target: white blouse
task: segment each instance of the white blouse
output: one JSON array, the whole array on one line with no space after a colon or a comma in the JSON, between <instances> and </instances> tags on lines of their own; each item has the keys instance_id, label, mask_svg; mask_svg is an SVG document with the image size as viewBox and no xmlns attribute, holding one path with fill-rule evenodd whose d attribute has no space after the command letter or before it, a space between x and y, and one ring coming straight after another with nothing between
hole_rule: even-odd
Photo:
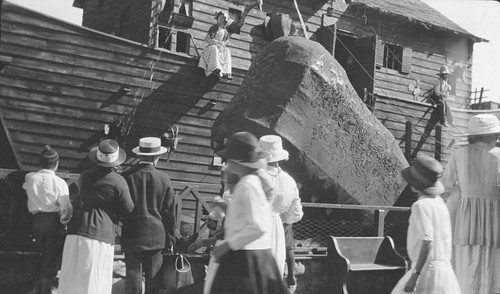
<instances>
[{"instance_id":1,"label":"white blouse","mask_svg":"<svg viewBox=\"0 0 500 294\"><path fill-rule=\"evenodd\" d=\"M271 204L267 201L259 176L251 174L241 178L234 188L233 196L232 200L228 206L225 223L225 239L232 250L258 250L271 248L271 227L272 221L271 210Z\"/></svg>"}]
</instances>

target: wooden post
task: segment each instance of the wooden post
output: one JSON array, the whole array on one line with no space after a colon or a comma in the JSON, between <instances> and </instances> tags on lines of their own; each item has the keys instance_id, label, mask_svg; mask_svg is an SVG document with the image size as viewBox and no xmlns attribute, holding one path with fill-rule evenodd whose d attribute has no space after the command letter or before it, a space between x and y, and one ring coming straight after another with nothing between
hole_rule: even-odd
<instances>
[{"instance_id":1,"label":"wooden post","mask_svg":"<svg viewBox=\"0 0 500 294\"><path fill-rule=\"evenodd\" d=\"M405 156L408 162L412 161L411 160L412 148L411 143L412 145L412 123L409 121L407 121L405 125Z\"/></svg>"},{"instance_id":2,"label":"wooden post","mask_svg":"<svg viewBox=\"0 0 500 294\"><path fill-rule=\"evenodd\" d=\"M370 97L371 105L372 109L372 113L375 107L376 103L376 101L377 97L371 93L369 91L368 94Z\"/></svg>"},{"instance_id":3,"label":"wooden post","mask_svg":"<svg viewBox=\"0 0 500 294\"><path fill-rule=\"evenodd\" d=\"M479 106L480 108L478 109L483 109L482 101L484 89L484 87L481 87L479 98Z\"/></svg>"},{"instance_id":4,"label":"wooden post","mask_svg":"<svg viewBox=\"0 0 500 294\"><path fill-rule=\"evenodd\" d=\"M435 132L435 159L439 161L441 161L442 143L441 144L442 136L442 129L441 125L436 125Z\"/></svg>"},{"instance_id":5,"label":"wooden post","mask_svg":"<svg viewBox=\"0 0 500 294\"><path fill-rule=\"evenodd\" d=\"M374 215L374 224L373 229L376 236L380 237L384 236L384 226L385 210L381 209L376 209Z\"/></svg>"}]
</instances>

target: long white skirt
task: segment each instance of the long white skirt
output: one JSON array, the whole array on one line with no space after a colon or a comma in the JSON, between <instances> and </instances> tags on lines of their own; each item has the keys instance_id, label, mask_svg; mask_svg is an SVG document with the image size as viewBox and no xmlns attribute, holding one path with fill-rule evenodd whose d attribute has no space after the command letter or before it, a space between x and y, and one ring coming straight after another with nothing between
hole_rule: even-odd
<instances>
[{"instance_id":1,"label":"long white skirt","mask_svg":"<svg viewBox=\"0 0 500 294\"><path fill-rule=\"evenodd\" d=\"M113 281L112 278L113 269L114 245L77 235L67 235L64 247L58 294L111 294Z\"/></svg>"},{"instance_id":2,"label":"long white skirt","mask_svg":"<svg viewBox=\"0 0 500 294\"><path fill-rule=\"evenodd\" d=\"M271 232L271 251L276 261L279 270L282 277L284 274L285 267L286 261L286 252L285 235L282 221L280 215L274 213L272 218L273 222Z\"/></svg>"},{"instance_id":3,"label":"long white skirt","mask_svg":"<svg viewBox=\"0 0 500 294\"><path fill-rule=\"evenodd\" d=\"M500 249L483 246L464 246L454 245L454 263L455 269L460 286L462 290L462 294L488 294L497 293L500 289Z\"/></svg>"},{"instance_id":4,"label":"long white skirt","mask_svg":"<svg viewBox=\"0 0 500 294\"><path fill-rule=\"evenodd\" d=\"M430 263L433 265L428 265L424 267L416 287L416 291L411 293L420 294L460 294L460 288L456 276L450 263L442 262L438 262L435 264ZM415 269L413 267L411 270L407 271L394 288L390 294L406 294L404 287Z\"/></svg>"}]
</instances>

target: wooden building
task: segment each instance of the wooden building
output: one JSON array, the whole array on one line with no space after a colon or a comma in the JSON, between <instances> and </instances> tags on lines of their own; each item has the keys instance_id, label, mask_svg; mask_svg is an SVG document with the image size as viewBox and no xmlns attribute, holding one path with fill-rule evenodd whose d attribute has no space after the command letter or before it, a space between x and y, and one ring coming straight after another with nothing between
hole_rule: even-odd
<instances>
[{"instance_id":1,"label":"wooden building","mask_svg":"<svg viewBox=\"0 0 500 294\"><path fill-rule=\"evenodd\" d=\"M181 189L184 184L194 186L208 200L220 193L220 170L215 161L210 139L212 123L238 90L253 59L269 41L265 25L267 16L287 14L300 29L299 17L292 0L264 0L263 11L251 10L239 34L234 34L229 45L233 56L233 81L216 81L206 78L197 66L208 28L216 22L213 17L216 10L225 10L235 19L241 16L248 0L75 0L73 5L83 9L83 26L77 26L16 5L8 1L1 1L0 70L0 168L28 171L37 169L39 152L48 143L60 153L60 171L77 174L88 167L87 152L103 138L116 138L128 153L127 168L136 161L131 152L142 136L159 136L174 126L178 126L180 140L176 150L160 160L159 168L167 172ZM410 161L417 154L437 155L446 160L472 112L465 110L471 86L472 44L484 40L467 32L419 0L359 0L355 1L313 0L296 0L307 30L302 34L323 44L345 69L353 86L375 115L393 134ZM454 108L456 128L442 128L436 133L432 114L435 108L423 98L436 79L439 69L444 63L452 72L453 95L451 102ZM9 190L10 195L0 194L0 204L9 203L19 190L13 190L10 182L2 178L0 192ZM20 225L1 219L2 233ZM324 267L314 272L308 269L309 277L324 277ZM184 26L174 25L171 17L173 13L184 22ZM0 205L3 209L0 217L11 217L13 212ZM327 229L318 226L324 235ZM324 293L310 290L306 293Z\"/></svg>"},{"instance_id":2,"label":"wooden building","mask_svg":"<svg viewBox=\"0 0 500 294\"><path fill-rule=\"evenodd\" d=\"M251 10L239 34L234 34L229 45L233 56L234 80L217 82L206 78L197 66L207 30L215 21L213 17L216 10L226 10L235 19L241 16L246 0L185 0L181 1L121 0L75 0L74 5L83 9L83 27L73 25L15 5L7 1L2 2L0 57L2 69L0 75L1 167L28 170L36 169L39 152L44 144L50 144L61 153L61 171L78 173L87 167L86 152L102 138L111 137L120 141L130 156L124 168L135 162L130 151L137 144L139 137L151 135L158 136L175 125L179 127L181 140L176 151L162 159L159 167L177 181L203 184L202 194L209 199L220 192L220 171L214 160L210 139L212 122L238 89L253 58L269 41L264 24L267 16L287 13L299 28L299 18L292 1L264 0L263 11ZM303 34L323 44L345 68L356 91L372 108L373 112L394 135L410 158L420 152L435 154L434 126L428 128L428 121L434 109L429 103L422 102L424 92L431 87L441 64L447 64L457 77L453 79L453 105L457 108L464 107L471 85L472 49L474 42L485 41L470 34L419 0L389 1L361 0L357 1L297 0L307 30ZM443 128L441 141L443 158L449 153L454 134L460 130ZM188 26L172 25L172 14L188 18ZM410 142L405 134L406 121L412 122ZM459 128L465 124L465 116L459 112L456 121ZM430 138L423 137L425 130Z\"/></svg>"},{"instance_id":3,"label":"wooden building","mask_svg":"<svg viewBox=\"0 0 500 294\"><path fill-rule=\"evenodd\" d=\"M464 131L467 120L462 111L455 113L455 127L440 128L436 133L437 116L426 97L437 79L437 73L442 65L446 65L453 73L450 78L452 89L449 105L457 109L463 109L468 107L471 90L471 72L473 44L485 40L471 34L420 0L405 0L396 2L385 0L332 1L318 0L312 1L298 0L299 10L307 28L306 35L324 45L345 69L357 93L373 108L373 112L396 137L409 160L420 154L427 154L446 161L455 143L460 140L455 135ZM216 10L228 11L230 16L237 20L245 7L241 4L252 2L243 0L215 1L172 0L151 2L76 0L75 5L84 9L83 25L108 33L113 33L156 48L167 48L175 52L183 52L191 56L199 56L207 30L214 22L213 15ZM230 46L233 53L233 67L247 70L252 59L269 40L264 24L268 16L287 13L299 28L299 14L291 1L266 0L262 11L253 10L247 18L246 25L242 27L240 34L234 34ZM194 19L190 32L173 29L168 20L172 13L184 14ZM163 4L163 11L154 11L157 6ZM164 34L171 34L171 38L165 39ZM132 28L129 23L138 25Z\"/></svg>"}]
</instances>

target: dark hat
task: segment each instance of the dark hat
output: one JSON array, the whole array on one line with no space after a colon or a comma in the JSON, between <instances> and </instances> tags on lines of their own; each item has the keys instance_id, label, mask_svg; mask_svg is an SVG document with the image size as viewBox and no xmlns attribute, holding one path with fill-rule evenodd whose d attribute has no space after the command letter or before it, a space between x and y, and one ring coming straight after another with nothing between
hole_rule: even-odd
<instances>
[{"instance_id":1,"label":"dark hat","mask_svg":"<svg viewBox=\"0 0 500 294\"><path fill-rule=\"evenodd\" d=\"M437 75L447 74L451 74L451 72L449 71L447 66L443 65L440 68L440 70L438 74Z\"/></svg>"},{"instance_id":2,"label":"dark hat","mask_svg":"<svg viewBox=\"0 0 500 294\"><path fill-rule=\"evenodd\" d=\"M426 194L437 195L442 194L445 190L444 186L440 180L442 176L443 172L443 168L440 162L435 159L431 157L425 156L420 156L415 159L413 164L409 167L402 170L402 175L408 184L418 190Z\"/></svg>"},{"instance_id":3,"label":"dark hat","mask_svg":"<svg viewBox=\"0 0 500 294\"><path fill-rule=\"evenodd\" d=\"M250 132L237 132L232 135L224 149L215 153L225 160L232 160L239 164L247 167L256 169L265 167L265 164L263 164L263 159L269 156L269 153L261 149L258 139Z\"/></svg>"},{"instance_id":4,"label":"dark hat","mask_svg":"<svg viewBox=\"0 0 500 294\"><path fill-rule=\"evenodd\" d=\"M126 159L126 154L124 150L120 148L118 144L115 140L110 139L106 139L101 141L98 146L93 148L88 155L89 159L95 164L99 166L108 167L114 167L118 166L123 163Z\"/></svg>"},{"instance_id":5,"label":"dark hat","mask_svg":"<svg viewBox=\"0 0 500 294\"><path fill-rule=\"evenodd\" d=\"M58 161L59 160L59 156L57 152L48 145L45 145L44 148L40 154L40 158L39 160L40 164L45 166L48 165L52 165Z\"/></svg>"}]
</instances>

